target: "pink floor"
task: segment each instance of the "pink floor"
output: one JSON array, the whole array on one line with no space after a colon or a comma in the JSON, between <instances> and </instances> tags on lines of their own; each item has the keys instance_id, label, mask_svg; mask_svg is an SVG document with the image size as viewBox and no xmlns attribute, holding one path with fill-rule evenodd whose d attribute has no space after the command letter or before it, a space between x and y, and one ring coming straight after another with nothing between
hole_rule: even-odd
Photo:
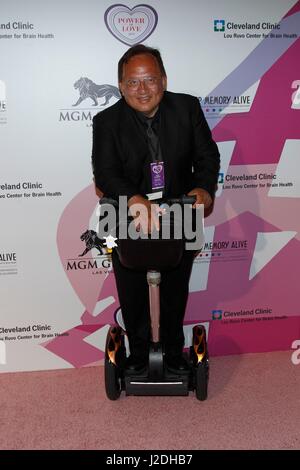
<instances>
[{"instance_id":1,"label":"pink floor","mask_svg":"<svg viewBox=\"0 0 300 470\"><path fill-rule=\"evenodd\" d=\"M231 449L300 449L300 365L292 365L290 351L272 353L217 357L211 359L209 394L207 401L199 402L192 392L189 397L126 397L122 394L119 400L112 402L105 397L103 378L103 367L50 371L0 374L1 411L0 416L0 449L106 449L111 450L152 449L156 450Z\"/></svg>"}]
</instances>

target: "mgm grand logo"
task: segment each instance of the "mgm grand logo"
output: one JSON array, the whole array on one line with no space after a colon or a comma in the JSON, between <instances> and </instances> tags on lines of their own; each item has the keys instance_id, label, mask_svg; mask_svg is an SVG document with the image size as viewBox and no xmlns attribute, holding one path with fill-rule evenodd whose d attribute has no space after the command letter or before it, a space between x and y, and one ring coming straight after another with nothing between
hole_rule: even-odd
<instances>
[{"instance_id":1,"label":"mgm grand logo","mask_svg":"<svg viewBox=\"0 0 300 470\"><path fill-rule=\"evenodd\" d=\"M110 100L113 98L117 100L121 98L121 95L118 88L112 85L104 84L99 85L95 83L87 77L81 77L74 83L73 88L78 91L79 96L76 102L72 106L72 108L62 109L60 111L59 121L91 121L93 117L99 109L95 110L95 107L101 106L102 107L110 105ZM82 109L74 110L74 107L78 107L83 101L86 108ZM100 98L104 100L102 103L99 103Z\"/></svg>"},{"instance_id":2,"label":"mgm grand logo","mask_svg":"<svg viewBox=\"0 0 300 470\"><path fill-rule=\"evenodd\" d=\"M83 251L78 256L76 259L69 259L67 262L66 271L75 270L93 270L93 274L96 274L109 271L111 267L111 259L110 254L112 250L108 248L105 244L104 240L102 240L98 237L96 232L92 230L87 230L80 236L80 240L85 243L85 247ZM83 257L89 253L92 249L96 249L98 252L96 258L84 258ZM79 260L78 258L83 258Z\"/></svg>"}]
</instances>

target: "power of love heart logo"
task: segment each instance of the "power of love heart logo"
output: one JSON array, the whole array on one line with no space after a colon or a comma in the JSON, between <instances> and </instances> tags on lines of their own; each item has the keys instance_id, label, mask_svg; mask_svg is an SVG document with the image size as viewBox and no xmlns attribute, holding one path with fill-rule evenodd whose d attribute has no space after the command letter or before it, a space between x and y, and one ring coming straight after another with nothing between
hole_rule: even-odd
<instances>
[{"instance_id":1,"label":"power of love heart logo","mask_svg":"<svg viewBox=\"0 0 300 470\"><path fill-rule=\"evenodd\" d=\"M155 165L157 166L153 166L153 172L157 174L159 174L162 170L162 165Z\"/></svg>"},{"instance_id":2,"label":"power of love heart logo","mask_svg":"<svg viewBox=\"0 0 300 470\"><path fill-rule=\"evenodd\" d=\"M130 46L141 43L152 34L156 27L158 20L158 16L156 10L151 6L144 4L137 5L132 8L130 8L122 4L115 4L108 8L105 13L104 18L106 26L113 36L121 42Z\"/></svg>"}]
</instances>

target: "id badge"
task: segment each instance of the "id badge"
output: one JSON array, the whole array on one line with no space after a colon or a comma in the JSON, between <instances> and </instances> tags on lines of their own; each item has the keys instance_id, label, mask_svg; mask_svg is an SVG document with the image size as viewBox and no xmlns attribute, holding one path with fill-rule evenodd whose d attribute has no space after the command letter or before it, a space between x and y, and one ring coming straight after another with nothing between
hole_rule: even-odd
<instances>
[{"instance_id":1,"label":"id badge","mask_svg":"<svg viewBox=\"0 0 300 470\"><path fill-rule=\"evenodd\" d=\"M162 161L158 162L154 162L150 163L152 190L154 190L164 188L165 183L164 168L164 163L165 162Z\"/></svg>"}]
</instances>

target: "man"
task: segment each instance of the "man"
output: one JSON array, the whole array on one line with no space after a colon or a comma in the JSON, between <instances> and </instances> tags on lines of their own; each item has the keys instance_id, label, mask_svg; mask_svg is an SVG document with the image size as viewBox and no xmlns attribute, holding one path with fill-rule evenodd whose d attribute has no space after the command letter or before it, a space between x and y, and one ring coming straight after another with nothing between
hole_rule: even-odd
<instances>
[{"instance_id":1,"label":"man","mask_svg":"<svg viewBox=\"0 0 300 470\"><path fill-rule=\"evenodd\" d=\"M204 116L197 98L187 95L167 92L167 77L159 51L142 45L136 45L129 49L121 58L118 65L119 88L123 97L116 104L96 115L93 121L93 140L92 161L96 186L108 197L118 200L119 196L127 196L129 210L134 215L134 208L137 203L144 209L141 213L136 226L146 234L159 227L159 218L157 209L147 197L154 198L162 191L164 198L180 197L185 194L197 196L193 208L202 203L207 210L213 202L219 168L219 153ZM150 326L148 288L145 273L127 269L120 264L117 254L113 252L112 259L120 303L130 346L130 356L127 361L127 368L132 373L139 373L147 367L150 336ZM166 364L170 371L188 371L188 366L182 355L182 350L184 343L183 322L188 294L189 280L194 257L194 251L185 251L180 265L174 270L162 273L160 290L161 300L161 319L160 323L161 339L164 346ZM163 167L164 173L157 186L152 168L158 161Z\"/></svg>"}]
</instances>

